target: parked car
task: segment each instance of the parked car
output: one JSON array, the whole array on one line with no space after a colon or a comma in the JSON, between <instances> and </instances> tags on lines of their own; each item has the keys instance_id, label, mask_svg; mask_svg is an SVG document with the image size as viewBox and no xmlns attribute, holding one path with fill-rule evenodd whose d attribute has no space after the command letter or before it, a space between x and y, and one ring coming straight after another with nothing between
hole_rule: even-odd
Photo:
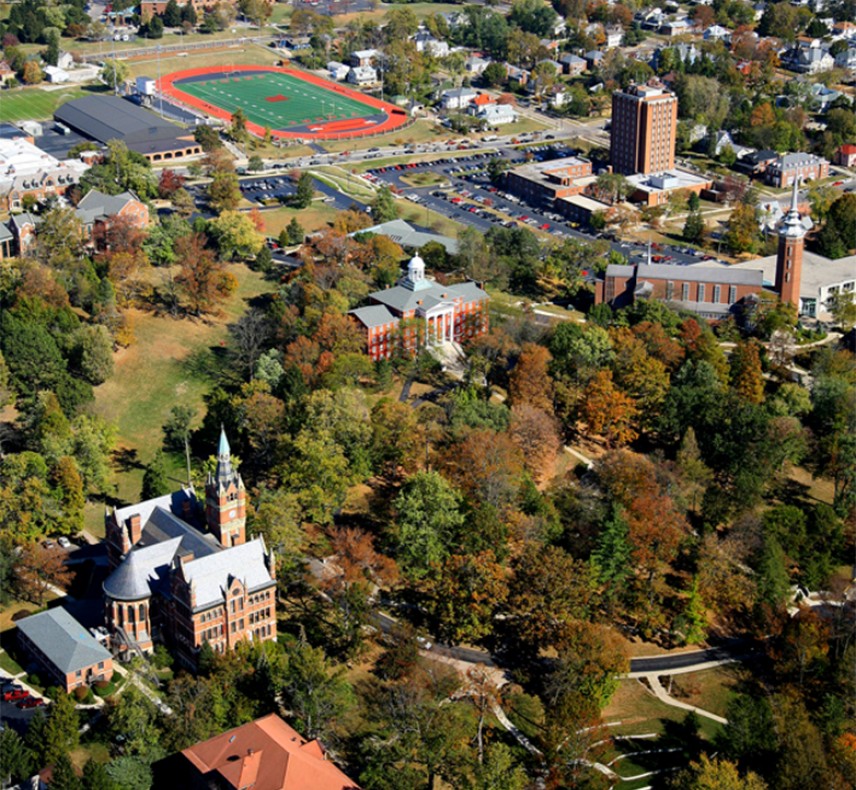
<instances>
[{"instance_id":1,"label":"parked car","mask_svg":"<svg viewBox=\"0 0 856 790\"><path fill-rule=\"evenodd\" d=\"M21 688L17 688L8 691L4 691L2 695L2 700L8 702L13 701L22 700L30 696L29 692Z\"/></svg>"},{"instance_id":2,"label":"parked car","mask_svg":"<svg viewBox=\"0 0 856 790\"><path fill-rule=\"evenodd\" d=\"M20 709L27 709L39 707L46 705L43 699L38 697L31 697L31 696L24 699L17 703L17 707Z\"/></svg>"},{"instance_id":3,"label":"parked car","mask_svg":"<svg viewBox=\"0 0 856 790\"><path fill-rule=\"evenodd\" d=\"M64 549L69 549L72 545L69 539L64 536L60 536L57 541L59 546Z\"/></svg>"}]
</instances>

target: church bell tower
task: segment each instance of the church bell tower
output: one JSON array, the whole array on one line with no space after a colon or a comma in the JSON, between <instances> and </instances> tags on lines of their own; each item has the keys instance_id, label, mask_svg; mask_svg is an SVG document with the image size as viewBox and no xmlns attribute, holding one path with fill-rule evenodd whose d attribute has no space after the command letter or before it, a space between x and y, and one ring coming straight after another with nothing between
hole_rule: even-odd
<instances>
[{"instance_id":1,"label":"church bell tower","mask_svg":"<svg viewBox=\"0 0 856 790\"><path fill-rule=\"evenodd\" d=\"M210 531L224 547L228 547L243 544L246 539L246 491L240 475L232 466L229 444L224 429L221 428L217 459L216 471L208 476L206 484L206 521Z\"/></svg>"},{"instance_id":2,"label":"church bell tower","mask_svg":"<svg viewBox=\"0 0 856 790\"><path fill-rule=\"evenodd\" d=\"M782 302L791 302L799 311L800 303L800 288L805 234L797 204L798 198L799 178L795 176L790 208L781 223L778 230L779 240L777 258L775 288Z\"/></svg>"}]
</instances>

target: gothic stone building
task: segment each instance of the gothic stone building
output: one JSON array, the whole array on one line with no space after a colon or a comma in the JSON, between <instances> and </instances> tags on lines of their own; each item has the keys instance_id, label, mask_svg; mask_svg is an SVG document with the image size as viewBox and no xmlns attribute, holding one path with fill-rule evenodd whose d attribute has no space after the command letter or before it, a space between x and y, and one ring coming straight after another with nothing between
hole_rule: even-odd
<instances>
[{"instance_id":1,"label":"gothic stone building","mask_svg":"<svg viewBox=\"0 0 856 790\"><path fill-rule=\"evenodd\" d=\"M230 450L225 434L221 433L216 470L207 480L204 514L191 488L108 512L106 518L106 540L111 573L102 586L106 597L106 620L115 647L120 651L138 650L150 653L156 641L166 644L186 666L195 667L200 648L207 641L216 652L227 651L243 640L276 640L275 592L276 580L273 554L266 549L263 538L245 539L246 491L240 475L231 465Z\"/></svg>"}]
</instances>

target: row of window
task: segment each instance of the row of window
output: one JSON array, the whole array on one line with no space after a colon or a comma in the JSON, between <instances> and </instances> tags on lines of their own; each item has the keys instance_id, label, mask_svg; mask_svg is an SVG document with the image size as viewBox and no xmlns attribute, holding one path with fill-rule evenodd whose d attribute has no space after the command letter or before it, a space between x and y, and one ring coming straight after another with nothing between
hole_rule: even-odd
<instances>
[{"instance_id":1,"label":"row of window","mask_svg":"<svg viewBox=\"0 0 856 790\"><path fill-rule=\"evenodd\" d=\"M270 600L272 594L271 589L263 592L250 596L249 601L250 605L254 605L260 603Z\"/></svg>"},{"instance_id":2,"label":"row of window","mask_svg":"<svg viewBox=\"0 0 856 790\"><path fill-rule=\"evenodd\" d=\"M695 302L706 302L706 284L702 283L698 283L696 287ZM682 283L680 300L685 302L690 301L690 293L691 289L689 283ZM713 286L712 293L712 302L717 303L721 302L722 288L719 284ZM670 300L675 298L675 283L669 280L666 285L666 299ZM737 290L736 286L732 285L728 287L728 298L727 303L732 304L736 302L737 298Z\"/></svg>"},{"instance_id":3,"label":"row of window","mask_svg":"<svg viewBox=\"0 0 856 790\"><path fill-rule=\"evenodd\" d=\"M251 625L260 622L260 621L270 619L271 614L271 610L269 607L257 612L250 613L249 618L249 622Z\"/></svg>"}]
</instances>

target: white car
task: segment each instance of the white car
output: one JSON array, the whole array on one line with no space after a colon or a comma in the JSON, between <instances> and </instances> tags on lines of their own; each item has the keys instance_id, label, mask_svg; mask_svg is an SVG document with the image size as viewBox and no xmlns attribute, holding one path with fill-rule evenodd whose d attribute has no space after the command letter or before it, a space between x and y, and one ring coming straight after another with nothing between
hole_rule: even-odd
<instances>
[{"instance_id":1,"label":"white car","mask_svg":"<svg viewBox=\"0 0 856 790\"><path fill-rule=\"evenodd\" d=\"M69 539L64 536L58 538L57 542L60 547L64 549L69 549L72 545Z\"/></svg>"}]
</instances>

